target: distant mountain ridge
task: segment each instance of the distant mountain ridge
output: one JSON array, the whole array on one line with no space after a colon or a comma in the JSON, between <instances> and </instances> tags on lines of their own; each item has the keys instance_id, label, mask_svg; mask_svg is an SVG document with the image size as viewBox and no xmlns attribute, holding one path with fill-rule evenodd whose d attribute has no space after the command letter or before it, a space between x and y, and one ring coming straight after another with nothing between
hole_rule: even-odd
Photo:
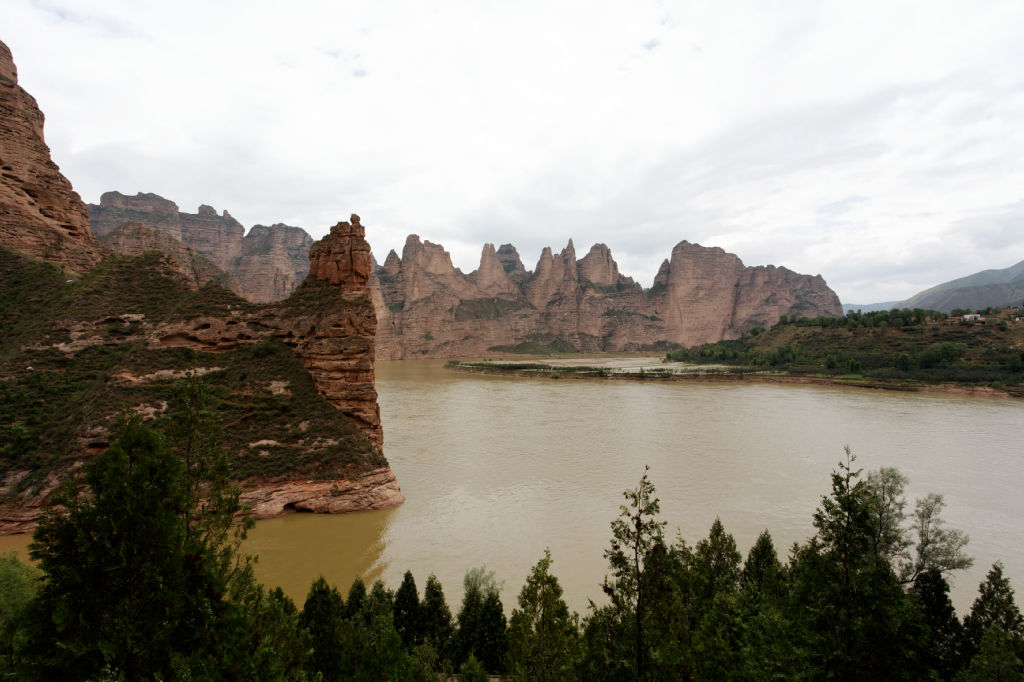
<instances>
[{"instance_id":1,"label":"distant mountain ridge","mask_svg":"<svg viewBox=\"0 0 1024 682\"><path fill-rule=\"evenodd\" d=\"M989 269L930 287L903 301L867 304L843 304L844 313L853 310L871 311L896 308L925 309L948 313L957 308L974 310L992 307L1024 306L1024 259L1014 265L1000 269Z\"/></svg>"},{"instance_id":2,"label":"distant mountain ridge","mask_svg":"<svg viewBox=\"0 0 1024 682\"><path fill-rule=\"evenodd\" d=\"M934 309L949 313L954 308L976 309L991 307L1002 307L1010 305L1022 305L1024 301L1024 259L1016 264L1006 268L986 270L940 284L918 293L905 301L902 307Z\"/></svg>"}]
</instances>

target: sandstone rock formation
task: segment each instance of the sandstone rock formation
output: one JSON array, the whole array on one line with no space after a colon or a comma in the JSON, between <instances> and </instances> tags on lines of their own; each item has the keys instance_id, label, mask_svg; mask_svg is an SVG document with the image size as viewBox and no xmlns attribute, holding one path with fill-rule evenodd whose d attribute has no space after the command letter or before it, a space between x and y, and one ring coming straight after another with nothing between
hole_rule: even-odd
<instances>
[{"instance_id":1,"label":"sandstone rock formation","mask_svg":"<svg viewBox=\"0 0 1024 682\"><path fill-rule=\"evenodd\" d=\"M91 457L105 449L110 428L126 406L147 419L174 419L167 400L174 392L170 382L186 373L207 376L220 399L212 409L233 416L221 439L235 476L262 517L292 510L336 512L395 506L404 499L381 451L382 433L374 383L375 314L368 283L373 263L358 217L336 225L308 259L309 238L302 230L280 225L254 229L247 245L237 220L203 205L195 215L181 214L175 205L155 195L106 195L99 209L101 232L126 258L110 258L89 229L87 209L51 160L42 136L43 118L34 100L20 88L9 50L0 42L0 290L0 316L5 322L5 334L0 336L0 412L12 417L22 437L15 448L3 447L3 471L0 475L0 534L29 531L57 489ZM309 284L279 304L253 305L209 282L227 283L221 269L200 254L207 253L223 266L265 253L281 252L279 289L293 288L311 266ZM70 280L62 269L38 262L41 257L82 274Z\"/></svg>"},{"instance_id":2,"label":"sandstone rock formation","mask_svg":"<svg viewBox=\"0 0 1024 682\"><path fill-rule=\"evenodd\" d=\"M737 337L758 325L772 325L781 315L814 316L843 314L838 299L820 276L811 277L773 266L746 267L736 255L682 241L663 264L650 291L620 273L607 245L596 244L579 260L571 240L559 254L545 247L533 272L526 271L513 245L484 245L479 268L468 276L455 269L443 247L409 236L401 257L391 251L369 285L378 316L377 352L380 359L479 355L532 347L573 348L585 352L654 350Z\"/></svg>"},{"instance_id":3,"label":"sandstone rock formation","mask_svg":"<svg viewBox=\"0 0 1024 682\"><path fill-rule=\"evenodd\" d=\"M168 255L188 281L191 288L196 289L210 282L215 282L236 294L242 295L240 284L234 276L226 273L216 265L173 236L168 232L152 228L142 223L131 221L124 223L113 232L109 232L100 237L101 242L115 253L123 255L135 255L150 250L158 250Z\"/></svg>"},{"instance_id":4,"label":"sandstone rock formation","mask_svg":"<svg viewBox=\"0 0 1024 682\"><path fill-rule=\"evenodd\" d=\"M270 226L254 225L241 242L241 255L224 269L238 279L242 288L242 295L254 302L263 303L281 300L291 294L306 277L309 267L309 251L313 244L313 238L303 229L279 223Z\"/></svg>"},{"instance_id":5,"label":"sandstone rock formation","mask_svg":"<svg viewBox=\"0 0 1024 682\"><path fill-rule=\"evenodd\" d=\"M308 271L308 252L314 241L303 229L282 224L268 226L254 225L246 235L244 227L225 210L220 214L211 206L201 205L195 215L180 211L175 203L153 193L139 193L131 197L114 191L101 195L100 205L88 204L89 216L94 235L110 234L126 221L139 222L162 231L181 241L231 275L238 281L242 295L252 302L265 303L284 299L300 284Z\"/></svg>"},{"instance_id":6,"label":"sandstone rock formation","mask_svg":"<svg viewBox=\"0 0 1024 682\"><path fill-rule=\"evenodd\" d=\"M339 311L327 315L321 310L312 311L308 316L288 319L282 326L288 333L286 340L310 373L321 395L343 412L356 419L367 438L379 448L384 444L379 409L374 382L375 341L377 322L368 286L372 265L369 245L365 240L365 232L358 215L353 214L348 222L340 222L310 250L310 277L329 284L337 289L344 304Z\"/></svg>"},{"instance_id":7,"label":"sandstone rock formation","mask_svg":"<svg viewBox=\"0 0 1024 682\"><path fill-rule=\"evenodd\" d=\"M0 479L0 534L29 531L64 479L78 470L87 458L105 450L108 427L124 404L148 418L158 418L167 408L171 382L187 370L215 382L232 375L232 362L241 376L262 376L227 402L252 406L242 409L243 426L235 419L225 442L243 431L249 435L240 444L225 446L238 474L244 494L259 519L291 511L338 512L392 507L404 502L401 490L382 453L383 436L374 375L376 321L369 283L372 261L360 219L354 214L349 222L342 222L311 249L310 276L288 300L260 306L250 305L214 288L193 296L181 290L194 289L204 275L220 271L211 264L191 270L181 265L191 255L199 265L205 261L165 233L130 222L104 237L141 252L133 263L108 258L67 295L81 295L96 312L84 313L85 306L72 304L60 309L43 337L21 347L15 361L0 365L0 381L17 386L38 354L63 354L70 367L93 348L132 344L130 365L95 369L109 375L95 385L104 395L96 403L117 406L107 413L82 406L83 414L67 414L74 438L61 449L69 453L41 476L19 461L4 461L8 468ZM96 300L113 284L122 292L135 287L163 301L165 291L175 304L140 308L115 295L109 300ZM307 387L274 413L274 424L258 418L271 396L290 395L297 371ZM190 366L167 368L168 351L187 348ZM66 369L37 369L59 382ZM273 474L262 474L266 456L276 462ZM64 280L60 277L49 285L63 292ZM152 384L163 386L140 394L140 388ZM182 312L189 300L198 312ZM290 368L290 376L266 368ZM302 470L293 470L295 460L304 462ZM160 254L144 246L161 245ZM4 251L9 263L17 257ZM323 415L341 413L348 419ZM320 424L307 433L308 423ZM139 395L153 396L139 403Z\"/></svg>"},{"instance_id":8,"label":"sandstone rock formation","mask_svg":"<svg viewBox=\"0 0 1024 682\"><path fill-rule=\"evenodd\" d=\"M51 159L43 134L44 118L34 98L18 85L17 71L10 50L0 41L0 245L34 257L61 263L76 273L84 273L102 257L103 251L90 231L87 212L81 199Z\"/></svg>"}]
</instances>

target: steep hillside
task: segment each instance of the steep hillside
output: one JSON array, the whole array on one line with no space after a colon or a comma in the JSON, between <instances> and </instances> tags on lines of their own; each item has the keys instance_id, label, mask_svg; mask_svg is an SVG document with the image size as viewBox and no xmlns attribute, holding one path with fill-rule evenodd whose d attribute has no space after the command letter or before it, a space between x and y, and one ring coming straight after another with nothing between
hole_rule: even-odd
<instances>
[{"instance_id":1,"label":"steep hillside","mask_svg":"<svg viewBox=\"0 0 1024 682\"><path fill-rule=\"evenodd\" d=\"M4 249L0 250L0 323L8 331L0 340L0 480L0 533L29 529L55 489L90 456L105 449L107 429L125 408L162 422L175 419L174 382L189 372L200 375L209 386L214 406L224 426L222 445L229 454L233 477L241 482L258 516L272 516L288 509L335 511L393 506L403 499L381 450L382 435L374 385L374 316L364 277L351 268L340 276L312 276L287 300L275 304L256 306L211 282L197 290L172 257L155 251L106 258L83 277L69 281L59 267ZM313 264L322 272L333 261L365 260L362 270L369 271L369 251L356 216L351 223L339 223L321 244Z\"/></svg>"}]
</instances>

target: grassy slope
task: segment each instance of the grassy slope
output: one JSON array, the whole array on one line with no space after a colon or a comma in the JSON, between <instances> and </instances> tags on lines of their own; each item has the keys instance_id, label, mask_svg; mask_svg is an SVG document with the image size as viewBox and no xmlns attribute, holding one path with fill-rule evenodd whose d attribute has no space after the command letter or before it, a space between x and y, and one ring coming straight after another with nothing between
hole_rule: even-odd
<instances>
[{"instance_id":1,"label":"grassy slope","mask_svg":"<svg viewBox=\"0 0 1024 682\"><path fill-rule=\"evenodd\" d=\"M363 437L353 422L320 397L306 371L285 346L272 337L259 343L220 353L199 353L186 348L147 349L137 325L112 317L126 313L142 313L149 322L189 319L202 315L223 315L230 309L254 310L254 306L214 284L197 291L185 291L157 253L107 259L84 277L71 282L59 268L0 249L0 381L0 482L5 471L32 470L11 494L37 485L51 470L63 468L92 446L102 447L106 428L124 407L152 406L159 410L167 400L172 403L157 421L173 418L172 379L128 383L112 377L123 369L138 377L164 369L223 368L204 376L223 425L222 444L231 456L235 478L303 476L326 477L382 465L385 459ZM50 346L69 339L65 322L96 321L104 342L68 355ZM312 286L303 288L298 302L279 304L279 310L329 308L337 298L329 289ZM269 384L286 381L287 391L274 395ZM249 447L259 440L279 443Z\"/></svg>"}]
</instances>

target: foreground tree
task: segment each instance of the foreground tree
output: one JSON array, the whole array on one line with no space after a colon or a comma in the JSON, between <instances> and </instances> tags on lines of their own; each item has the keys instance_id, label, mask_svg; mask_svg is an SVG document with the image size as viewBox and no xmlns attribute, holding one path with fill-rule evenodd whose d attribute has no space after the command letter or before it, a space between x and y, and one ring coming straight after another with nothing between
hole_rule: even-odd
<instances>
[{"instance_id":1,"label":"foreground tree","mask_svg":"<svg viewBox=\"0 0 1024 682\"><path fill-rule=\"evenodd\" d=\"M452 642L454 630L451 612L446 602L442 585L435 575L431 574L428 578L425 586L424 597L421 607L421 615L424 640L429 644L440 660L450 662L452 658Z\"/></svg>"},{"instance_id":2,"label":"foreground tree","mask_svg":"<svg viewBox=\"0 0 1024 682\"><path fill-rule=\"evenodd\" d=\"M30 552L47 576L33 605L23 678L76 680L107 676L134 680L155 678L254 676L283 678L299 674L296 648L283 645L298 638L295 613L280 597L266 594L253 578L251 562L236 552L248 524L236 525L234 517L242 512L238 490L229 484L220 454L211 453L203 469L196 469L169 447L162 434L145 426L139 417L131 416L116 424L110 448L85 466L85 481L91 494L79 495L72 482L63 492L59 504L43 515ZM203 400L194 379L183 383L181 393ZM278 646L284 654L269 649Z\"/></svg>"},{"instance_id":3,"label":"foreground tree","mask_svg":"<svg viewBox=\"0 0 1024 682\"><path fill-rule=\"evenodd\" d=\"M506 632L506 621L499 593L499 586L494 577L494 573L481 566L467 571L464 580L464 599L457 618L458 630L456 637L457 647L457 658L455 662L460 666L473 655L489 673L499 673L504 671L505 656L507 647Z\"/></svg>"},{"instance_id":4,"label":"foreground tree","mask_svg":"<svg viewBox=\"0 0 1024 682\"><path fill-rule=\"evenodd\" d=\"M404 645L408 650L423 640L422 611L419 597L415 581L411 572L406 570L401 585L395 594L394 607L394 621L395 627L402 639Z\"/></svg>"},{"instance_id":5,"label":"foreground tree","mask_svg":"<svg viewBox=\"0 0 1024 682\"><path fill-rule=\"evenodd\" d=\"M545 551L545 555L532 569L519 595L518 608L513 610L508 629L508 668L518 680L568 681L577 679L575 668L581 657L578 617L570 612L562 596L562 589L557 578L550 571L552 561L549 549Z\"/></svg>"},{"instance_id":6,"label":"foreground tree","mask_svg":"<svg viewBox=\"0 0 1024 682\"><path fill-rule=\"evenodd\" d=\"M629 677L642 680L647 678L648 644L645 631L652 601L652 587L665 582L664 575L653 581L647 571L656 565L660 571L667 571L669 564L663 538L665 522L658 520L660 506L646 466L637 488L623 492L626 504L620 506L620 515L611 523L612 537L610 548L603 553L613 574L605 577L602 587L611 604L601 608L593 607L594 611L587 620L586 633L588 656L584 676L607 679L621 679L628 673ZM663 559L653 562L647 560L656 554Z\"/></svg>"},{"instance_id":7,"label":"foreground tree","mask_svg":"<svg viewBox=\"0 0 1024 682\"><path fill-rule=\"evenodd\" d=\"M331 682L341 679L342 649L342 620L344 616L344 602L337 589L329 585L324 577L320 576L312 585L304 604L300 619L301 625L308 631L312 650L306 661L306 670L312 676L319 674L325 682Z\"/></svg>"},{"instance_id":8,"label":"foreground tree","mask_svg":"<svg viewBox=\"0 0 1024 682\"><path fill-rule=\"evenodd\" d=\"M821 670L826 678L853 680L919 679L923 674L918 656L925 632L917 605L902 589L885 552L876 552L878 532L874 492L853 467L854 459L847 447L845 460L833 474L831 495L824 497L814 516L815 537L795 553L792 564L791 621L800 625L803 630L799 636L807 653L807 664Z\"/></svg>"},{"instance_id":9,"label":"foreground tree","mask_svg":"<svg viewBox=\"0 0 1024 682\"><path fill-rule=\"evenodd\" d=\"M0 556L0 678L15 669L19 662L20 652L24 645L23 634L28 607L38 590L41 573L33 565L22 563L14 552Z\"/></svg>"},{"instance_id":10,"label":"foreground tree","mask_svg":"<svg viewBox=\"0 0 1024 682\"><path fill-rule=\"evenodd\" d=\"M1014 592L1008 579L1004 576L1002 562L996 562L988 572L985 579L979 586L979 596L973 601L971 612L964 618L965 655L968 661L981 650L986 633L994 628L1003 634L989 636L991 646L1000 645L1004 640L1010 642L1018 655L1024 652L1024 618L1015 602Z\"/></svg>"}]
</instances>

